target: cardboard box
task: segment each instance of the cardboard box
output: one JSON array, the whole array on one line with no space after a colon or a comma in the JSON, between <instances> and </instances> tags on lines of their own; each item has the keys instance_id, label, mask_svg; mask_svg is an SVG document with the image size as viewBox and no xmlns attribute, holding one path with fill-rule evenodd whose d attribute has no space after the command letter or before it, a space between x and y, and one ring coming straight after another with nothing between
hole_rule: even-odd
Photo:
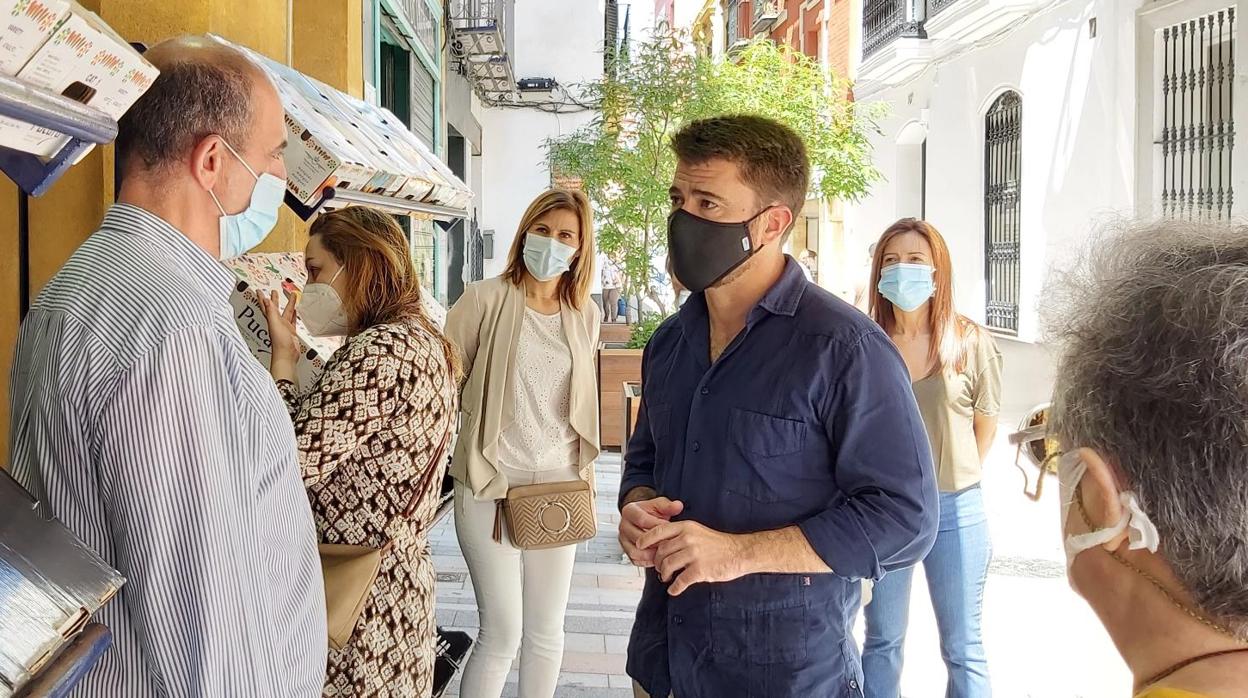
<instances>
[{"instance_id":1,"label":"cardboard box","mask_svg":"<svg viewBox=\"0 0 1248 698\"><path fill-rule=\"evenodd\" d=\"M467 208L471 203L473 194L434 153L409 130L403 127L398 118L389 111L350 97L346 97L359 112L378 129L383 131L392 141L396 149L406 153L409 160L416 160L422 163L420 176L430 187L430 191L418 200L455 208Z\"/></svg>"},{"instance_id":2,"label":"cardboard box","mask_svg":"<svg viewBox=\"0 0 1248 698\"><path fill-rule=\"evenodd\" d=\"M473 195L431 151L391 113L350 96L248 49L215 37L223 43L241 50L266 71L279 93L286 111L289 144L284 154L288 173L287 189L301 202L308 205L317 202L325 185L402 199L433 202L466 209Z\"/></svg>"},{"instance_id":3,"label":"cardboard box","mask_svg":"<svg viewBox=\"0 0 1248 698\"><path fill-rule=\"evenodd\" d=\"M0 615L0 696L11 690L20 694L23 686L46 665L53 655L73 638L95 612L112 598L125 582L121 575L70 531L54 519L46 519L33 498L4 471L0 469L0 609L5 609Z\"/></svg>"},{"instance_id":4,"label":"cardboard box","mask_svg":"<svg viewBox=\"0 0 1248 698\"><path fill-rule=\"evenodd\" d=\"M248 49L215 37L219 41L243 52L265 71L278 91L285 109L285 119L288 132L288 144L284 154L287 171L287 190L303 204L310 205L319 200L323 189L328 185L365 192L380 173L378 163L354 144L348 141L330 119L312 107L304 95L310 88L300 86L306 79L297 71Z\"/></svg>"},{"instance_id":5,"label":"cardboard box","mask_svg":"<svg viewBox=\"0 0 1248 698\"><path fill-rule=\"evenodd\" d=\"M29 60L52 35L54 30L69 13L71 4L69 0L0 0L0 74L16 76Z\"/></svg>"},{"instance_id":6,"label":"cardboard box","mask_svg":"<svg viewBox=\"0 0 1248 698\"><path fill-rule=\"evenodd\" d=\"M308 281L302 253L258 253L245 255L222 262L240 278L230 299L240 333L257 359L268 369L272 356L272 346L268 331L268 325L258 298L276 290L283 310L289 301L285 292L294 291L296 298ZM300 389L305 391L311 388L324 370L326 362L343 343L344 339L313 337L299 320L296 325L301 354L296 370Z\"/></svg>"},{"instance_id":7,"label":"cardboard box","mask_svg":"<svg viewBox=\"0 0 1248 698\"><path fill-rule=\"evenodd\" d=\"M114 119L119 118L152 84L159 73L98 17L76 4L72 4L69 13L54 30L52 35L16 76L28 84L66 96L100 110ZM68 138L57 132L10 119L0 117L0 145L45 157L52 157L68 142Z\"/></svg>"},{"instance_id":8,"label":"cardboard box","mask_svg":"<svg viewBox=\"0 0 1248 698\"><path fill-rule=\"evenodd\" d=\"M422 154L412 148L399 134L409 130L393 114L342 93L332 93L331 97L343 112L350 115L373 133L392 157L400 163L400 167L406 175L406 182L396 191L388 195L401 199L419 201L425 201L435 187L434 169Z\"/></svg>"},{"instance_id":9,"label":"cardboard box","mask_svg":"<svg viewBox=\"0 0 1248 698\"><path fill-rule=\"evenodd\" d=\"M302 253L258 253L245 255L222 262L240 278L231 299L240 332L255 356L268 369L271 359L271 341L268 335L268 325L258 301L258 295L277 290L283 310L288 302L285 291L294 291L297 299L306 283L307 276ZM300 343L301 357L296 368L300 390L310 390L325 369L325 364L337 349L345 343L345 338L321 338L311 336L301 322L297 320L297 336ZM447 312L427 290L422 289L422 299L425 312L439 327L443 327Z\"/></svg>"},{"instance_id":10,"label":"cardboard box","mask_svg":"<svg viewBox=\"0 0 1248 698\"><path fill-rule=\"evenodd\" d=\"M377 174L367 185L364 192L386 196L395 196L405 186L407 179L404 164L385 144L383 139L375 133L354 114L339 107L337 100L331 97L337 90L305 76L293 83L305 106L315 111L337 130L341 137L376 164Z\"/></svg>"}]
</instances>

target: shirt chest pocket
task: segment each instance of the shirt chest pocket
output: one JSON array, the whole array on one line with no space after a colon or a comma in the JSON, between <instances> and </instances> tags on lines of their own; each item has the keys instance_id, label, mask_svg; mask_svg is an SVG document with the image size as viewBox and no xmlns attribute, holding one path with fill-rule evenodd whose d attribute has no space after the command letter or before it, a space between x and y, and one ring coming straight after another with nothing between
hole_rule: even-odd
<instances>
[{"instance_id":1,"label":"shirt chest pocket","mask_svg":"<svg viewBox=\"0 0 1248 698\"><path fill-rule=\"evenodd\" d=\"M759 502L771 503L797 500L809 495L813 483L826 480L828 476L828 465L808 453L808 442L817 436L805 422L734 408L729 417L729 442L724 473L724 487L734 493Z\"/></svg>"}]
</instances>

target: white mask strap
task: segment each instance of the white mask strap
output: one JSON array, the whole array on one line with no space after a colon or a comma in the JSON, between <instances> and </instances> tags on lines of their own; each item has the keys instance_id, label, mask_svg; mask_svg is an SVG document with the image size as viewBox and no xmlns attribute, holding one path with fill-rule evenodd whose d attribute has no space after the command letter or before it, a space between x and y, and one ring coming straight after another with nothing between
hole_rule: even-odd
<instances>
[{"instance_id":1,"label":"white mask strap","mask_svg":"<svg viewBox=\"0 0 1248 698\"><path fill-rule=\"evenodd\" d=\"M1068 537L1065 544L1068 555L1071 560L1079 553L1107 543L1125 531L1128 536L1129 548L1135 550L1146 549L1155 554L1159 546L1159 534L1154 524L1139 504L1138 498L1132 491L1119 493L1119 501L1122 506L1122 514L1118 522L1110 527Z\"/></svg>"}]
</instances>

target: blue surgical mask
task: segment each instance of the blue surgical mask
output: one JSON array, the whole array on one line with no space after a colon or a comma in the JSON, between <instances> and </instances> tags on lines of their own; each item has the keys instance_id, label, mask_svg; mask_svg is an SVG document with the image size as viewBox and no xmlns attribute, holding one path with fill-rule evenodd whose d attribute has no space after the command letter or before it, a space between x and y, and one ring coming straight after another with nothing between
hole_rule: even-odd
<instances>
[{"instance_id":1,"label":"blue surgical mask","mask_svg":"<svg viewBox=\"0 0 1248 698\"><path fill-rule=\"evenodd\" d=\"M284 181L269 173L257 174L237 152L223 139L225 146L242 164L257 181L250 198L249 207L236 214L227 214L214 193L208 191L222 214L220 220L220 260L230 259L242 255L262 242L272 230L278 220L278 212L284 200L286 185Z\"/></svg>"},{"instance_id":2,"label":"blue surgical mask","mask_svg":"<svg viewBox=\"0 0 1248 698\"><path fill-rule=\"evenodd\" d=\"M931 265L898 263L884 268L877 286L880 293L895 306L904 311L913 311L921 306L932 297L935 289L934 280L934 269Z\"/></svg>"},{"instance_id":3,"label":"blue surgical mask","mask_svg":"<svg viewBox=\"0 0 1248 698\"><path fill-rule=\"evenodd\" d=\"M533 276L540 281L547 281L555 278L569 270L572 258L577 252L576 248L556 241L552 238L534 234L526 234L523 252L523 257L526 267Z\"/></svg>"}]
</instances>

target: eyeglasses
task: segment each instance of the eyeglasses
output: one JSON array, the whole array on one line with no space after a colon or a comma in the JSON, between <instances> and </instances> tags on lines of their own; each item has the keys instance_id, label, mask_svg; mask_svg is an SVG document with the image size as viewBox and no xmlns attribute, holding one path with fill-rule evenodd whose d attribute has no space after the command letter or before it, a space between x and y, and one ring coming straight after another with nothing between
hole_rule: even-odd
<instances>
[{"instance_id":1,"label":"eyeglasses","mask_svg":"<svg viewBox=\"0 0 1248 698\"><path fill-rule=\"evenodd\" d=\"M1035 407L1023 418L1017 431L1009 436L1009 442L1017 447L1015 466L1024 476L1024 493L1031 501L1040 501L1043 490L1043 484L1046 473L1057 473L1057 460L1061 454L1060 443L1048 434L1048 424L1050 412L1050 403L1045 403ZM1034 492L1030 490L1030 478L1027 469L1021 464L1023 454L1038 471Z\"/></svg>"}]
</instances>

